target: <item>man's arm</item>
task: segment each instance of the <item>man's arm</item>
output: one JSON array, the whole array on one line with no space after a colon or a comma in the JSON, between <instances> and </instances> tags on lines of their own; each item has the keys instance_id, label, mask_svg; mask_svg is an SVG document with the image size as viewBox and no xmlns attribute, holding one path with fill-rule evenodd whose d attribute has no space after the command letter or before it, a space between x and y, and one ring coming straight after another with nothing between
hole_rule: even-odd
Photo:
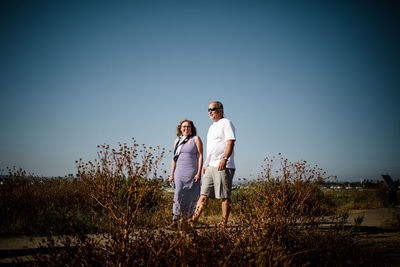
<instances>
[{"instance_id":1,"label":"man's arm","mask_svg":"<svg viewBox=\"0 0 400 267\"><path fill-rule=\"evenodd\" d=\"M229 158L231 155L233 151L234 147L235 140L228 140L227 142L227 146L224 155L224 157ZM223 158L220 162L218 167L218 171L221 171L226 169L226 167L227 159Z\"/></svg>"}]
</instances>

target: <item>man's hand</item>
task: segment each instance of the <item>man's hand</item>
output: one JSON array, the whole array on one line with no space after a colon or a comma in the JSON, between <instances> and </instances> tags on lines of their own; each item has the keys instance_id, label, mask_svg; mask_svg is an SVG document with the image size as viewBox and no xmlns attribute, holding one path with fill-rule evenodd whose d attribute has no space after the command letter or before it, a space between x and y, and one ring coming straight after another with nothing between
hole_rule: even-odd
<instances>
[{"instance_id":1,"label":"man's hand","mask_svg":"<svg viewBox=\"0 0 400 267\"><path fill-rule=\"evenodd\" d=\"M228 140L227 142L227 146L225 151L224 156L225 157L229 158L230 157L232 153L234 148L235 140ZM219 161L218 171L221 171L226 169L226 166L228 159L226 159L222 158L220 162Z\"/></svg>"},{"instance_id":2,"label":"man's hand","mask_svg":"<svg viewBox=\"0 0 400 267\"><path fill-rule=\"evenodd\" d=\"M220 162L218 167L218 171L221 171L226 169L226 166L227 160L223 158Z\"/></svg>"}]
</instances>

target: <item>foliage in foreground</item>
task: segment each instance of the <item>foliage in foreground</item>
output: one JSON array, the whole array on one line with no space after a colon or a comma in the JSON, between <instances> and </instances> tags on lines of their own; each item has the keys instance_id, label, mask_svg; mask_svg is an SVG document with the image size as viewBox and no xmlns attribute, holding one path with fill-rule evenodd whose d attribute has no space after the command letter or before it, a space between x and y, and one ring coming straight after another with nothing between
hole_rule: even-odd
<instances>
[{"instance_id":1,"label":"foliage in foreground","mask_svg":"<svg viewBox=\"0 0 400 267\"><path fill-rule=\"evenodd\" d=\"M99 266L113 266L117 265L122 266L272 266L303 265L346 265L342 263L362 263L360 254L351 235L346 233L324 232L303 235L303 243L305 247L299 251L278 245L270 239L255 238L255 233L250 230L246 231L239 228L235 228L228 230L214 228L209 230L185 232L186 231L168 232L158 230L137 232L133 233L124 254L120 252L120 247L113 247L111 242L100 242L96 239L87 238L74 244L70 243L67 249L61 250L55 250L51 257L45 258L42 264L58 265L67 262L71 265Z\"/></svg>"},{"instance_id":2,"label":"foliage in foreground","mask_svg":"<svg viewBox=\"0 0 400 267\"><path fill-rule=\"evenodd\" d=\"M278 159L278 170L274 170L275 159L266 159L264 171L248 189L236 191L232 199L232 216L236 221L227 229L211 228L171 232L155 229L167 224L171 216L172 197L160 191L159 176L160 159L164 156L164 150L137 145L134 141L132 146L121 145L115 150L106 145L99 147L98 158L92 162L77 161L79 179L62 179L46 180L35 178L26 178L22 170L10 174L10 179L5 181L1 188L1 226L8 231L22 232L31 225L33 231L49 231L48 226L52 225L51 234L76 233L65 240L63 249L58 248L52 237L47 240L50 253L45 257L37 256L37 265L114 265L127 266L136 265L149 266L203 265L242 266L327 265L353 265L363 263L363 254L357 245L356 232L344 231L336 217L332 203L318 187L325 175L321 169L308 166L305 161L292 163L282 158ZM332 227L323 227L328 217Z\"/></svg>"},{"instance_id":3,"label":"foliage in foreground","mask_svg":"<svg viewBox=\"0 0 400 267\"><path fill-rule=\"evenodd\" d=\"M321 229L320 225L326 216L333 213L317 186L325 174L319 169L309 167L306 162L290 163L287 159L280 158L281 165L277 174L272 175L272 160L266 159L265 171L259 178L258 182L245 191L241 191L235 198L233 209L236 213L237 225L227 229L214 228L198 230L185 230L185 225L180 226L186 231L168 232L161 230L137 230L136 224L143 209L150 208L156 196L158 185L147 178L152 173L156 176L155 168L160 157L153 158L145 151L140 164L130 161L139 158L135 144L132 148L121 147L119 151L111 150L106 145L100 154L97 163L85 163L79 162L78 167L82 180L88 187L91 195L98 205L104 208L109 219L108 231L100 236L80 235L78 240L68 240L63 250L55 249L49 257L38 257L38 263L54 265L67 262L71 265L166 266L189 265L204 266L274 266L297 265L336 265L362 263L352 232L345 232L336 227ZM129 185L121 192L121 183Z\"/></svg>"},{"instance_id":4,"label":"foliage in foreground","mask_svg":"<svg viewBox=\"0 0 400 267\"><path fill-rule=\"evenodd\" d=\"M73 233L75 228L87 233L99 231L102 229L101 221L103 217L101 211L90 197L88 197L87 190L80 181L73 179L68 180L64 178L47 179L35 177L31 175L27 175L24 170L12 170L8 178L3 180L0 189L0 235L38 235L55 233L56 234L68 234Z\"/></svg>"}]
</instances>

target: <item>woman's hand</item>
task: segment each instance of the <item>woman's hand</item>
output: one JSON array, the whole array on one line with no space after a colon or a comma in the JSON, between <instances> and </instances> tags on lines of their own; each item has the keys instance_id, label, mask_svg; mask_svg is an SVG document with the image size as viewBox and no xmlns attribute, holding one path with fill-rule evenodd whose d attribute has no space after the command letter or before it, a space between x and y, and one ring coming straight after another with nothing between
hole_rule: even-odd
<instances>
[{"instance_id":1,"label":"woman's hand","mask_svg":"<svg viewBox=\"0 0 400 267\"><path fill-rule=\"evenodd\" d=\"M174 177L175 176L171 175L168 180L171 184L174 180Z\"/></svg>"},{"instance_id":2,"label":"woman's hand","mask_svg":"<svg viewBox=\"0 0 400 267\"><path fill-rule=\"evenodd\" d=\"M194 180L195 182L199 182L201 178L201 174L196 174L194 178Z\"/></svg>"}]
</instances>

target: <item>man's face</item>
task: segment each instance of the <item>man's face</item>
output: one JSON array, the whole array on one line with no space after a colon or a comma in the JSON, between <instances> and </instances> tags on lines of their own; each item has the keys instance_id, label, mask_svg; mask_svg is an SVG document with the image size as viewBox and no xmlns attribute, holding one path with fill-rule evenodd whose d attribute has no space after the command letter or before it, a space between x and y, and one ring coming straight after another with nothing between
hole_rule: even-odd
<instances>
[{"instance_id":1,"label":"man's face","mask_svg":"<svg viewBox=\"0 0 400 267\"><path fill-rule=\"evenodd\" d=\"M217 104L215 103L210 103L209 106L208 110L209 114L211 120L215 122L222 118L223 116L223 112L221 108L217 108Z\"/></svg>"}]
</instances>

